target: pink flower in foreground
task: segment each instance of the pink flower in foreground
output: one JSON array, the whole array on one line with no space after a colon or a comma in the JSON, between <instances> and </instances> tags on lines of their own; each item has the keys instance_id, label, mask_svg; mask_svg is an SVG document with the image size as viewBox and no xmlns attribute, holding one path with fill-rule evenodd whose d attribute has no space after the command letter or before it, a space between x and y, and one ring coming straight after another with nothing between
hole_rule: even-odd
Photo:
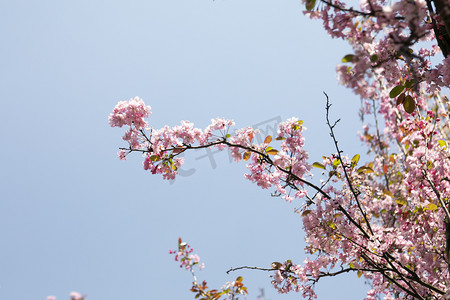
<instances>
[{"instance_id":1,"label":"pink flower in foreground","mask_svg":"<svg viewBox=\"0 0 450 300\"><path fill-rule=\"evenodd\" d=\"M131 126L133 123L137 130L145 128L147 126L147 122L145 120L151 113L151 107L145 105L144 101L138 97L133 98L128 101L120 101L115 107L112 112L109 116L109 122L112 127L121 127L125 125Z\"/></svg>"}]
</instances>

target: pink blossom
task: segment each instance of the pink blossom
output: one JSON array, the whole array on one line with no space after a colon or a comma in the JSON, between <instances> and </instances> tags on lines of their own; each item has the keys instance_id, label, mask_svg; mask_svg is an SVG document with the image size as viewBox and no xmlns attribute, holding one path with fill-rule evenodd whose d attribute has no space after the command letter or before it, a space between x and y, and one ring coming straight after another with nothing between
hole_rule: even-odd
<instances>
[{"instance_id":1,"label":"pink blossom","mask_svg":"<svg viewBox=\"0 0 450 300\"><path fill-rule=\"evenodd\" d=\"M84 296L77 292L73 291L72 291L69 296L70 296L70 299L73 300L82 300L86 297L84 294Z\"/></svg>"}]
</instances>

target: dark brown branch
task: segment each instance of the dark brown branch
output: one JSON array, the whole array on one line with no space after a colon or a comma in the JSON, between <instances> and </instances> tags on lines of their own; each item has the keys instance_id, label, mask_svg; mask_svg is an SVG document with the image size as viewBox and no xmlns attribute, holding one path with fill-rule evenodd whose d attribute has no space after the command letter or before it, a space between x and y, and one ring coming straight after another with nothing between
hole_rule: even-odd
<instances>
[{"instance_id":1,"label":"dark brown branch","mask_svg":"<svg viewBox=\"0 0 450 300\"><path fill-rule=\"evenodd\" d=\"M432 15L433 23L433 27L438 44L441 49L445 58L450 54L450 8L447 1L443 0L433 0L436 10L436 14L443 20L444 26L438 27L434 19L432 6L428 3L431 1L427 1L428 9Z\"/></svg>"},{"instance_id":2,"label":"dark brown branch","mask_svg":"<svg viewBox=\"0 0 450 300\"><path fill-rule=\"evenodd\" d=\"M161 150L161 152L168 152L176 150L181 151L173 156L174 157L188 150L193 149L202 149L211 147L216 145L223 144L229 147L234 147L243 149L254 153L259 155L263 158L265 162L275 167L280 171L286 174L290 177L312 188L321 194L328 199L332 198L327 194L319 187L312 183L301 178L293 173L289 170L284 169L279 166L275 165L273 161L268 154L259 151L253 148L231 143L227 141L224 136L216 141L209 143L205 145L195 146L184 144L179 147L173 147ZM130 147L128 148L118 148L121 150L126 150L132 152L136 152L147 153L150 151L146 149L134 149ZM149 139L142 133L147 140Z\"/></svg>"},{"instance_id":3,"label":"dark brown branch","mask_svg":"<svg viewBox=\"0 0 450 300\"><path fill-rule=\"evenodd\" d=\"M447 257L446 258L447 263L450 273L450 214L446 204L442 199L440 194L436 187L429 177L426 171L422 169L422 172L426 181L428 182L436 196L438 200L446 215L445 222L446 246L445 252Z\"/></svg>"},{"instance_id":4,"label":"dark brown branch","mask_svg":"<svg viewBox=\"0 0 450 300\"><path fill-rule=\"evenodd\" d=\"M349 8L342 7L335 4L330 1L325 0L321 0L321 2L340 11L346 12L357 15L366 16L375 16L376 12L378 12L378 11L364 12L357 10L353 9L353 7Z\"/></svg>"},{"instance_id":5,"label":"dark brown branch","mask_svg":"<svg viewBox=\"0 0 450 300\"><path fill-rule=\"evenodd\" d=\"M326 105L326 118L327 124L330 130L330 136L332 137L337 153L339 159L342 165L342 168L344 172L346 179L346 180L353 195L355 199L359 209L362 214L370 232L373 236L373 232L366 214L361 205L358 197L358 193L355 190L351 181L349 177L341 155L341 151L339 147L333 130L339 120L337 121L332 125L331 124L329 118L329 112L331 105L329 102L329 98L327 94L324 92L325 95L327 100Z\"/></svg>"},{"instance_id":6,"label":"dark brown branch","mask_svg":"<svg viewBox=\"0 0 450 300\"><path fill-rule=\"evenodd\" d=\"M256 267L246 266L241 266L243 267L231 268L227 271L225 272L228 274L231 272L243 269L259 270L262 271L274 271L278 269L269 268L271 269L265 268Z\"/></svg>"},{"instance_id":7,"label":"dark brown branch","mask_svg":"<svg viewBox=\"0 0 450 300\"><path fill-rule=\"evenodd\" d=\"M398 281L387 273L395 271L393 269L389 269L384 265L380 266L379 264L375 262L366 255L363 252L361 256L363 258L366 263L378 270L378 272L382 274L387 280L397 286L402 290L415 298L423 299L421 297L400 284Z\"/></svg>"}]
</instances>

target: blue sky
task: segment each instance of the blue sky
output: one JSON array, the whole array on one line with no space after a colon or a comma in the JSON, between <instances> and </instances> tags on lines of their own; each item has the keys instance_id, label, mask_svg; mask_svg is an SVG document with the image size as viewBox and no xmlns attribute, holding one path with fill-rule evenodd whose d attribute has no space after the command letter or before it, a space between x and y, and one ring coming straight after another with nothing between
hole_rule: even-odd
<instances>
[{"instance_id":1,"label":"blue sky","mask_svg":"<svg viewBox=\"0 0 450 300\"><path fill-rule=\"evenodd\" d=\"M123 130L109 127L107 118L117 101L139 96L152 106L151 125L156 128L189 120L204 128L215 117L233 118L239 128L259 124L273 126L275 120L297 117L304 121L308 149L313 161L335 151L325 125L323 91L328 93L333 103L332 116L343 119L336 130L341 147L348 154L364 153L357 136L360 125L357 115L359 100L336 82L335 65L350 51L344 42L329 38L318 23L303 17L300 1L249 0L79 1L17 1L2 2L0 12L0 33L2 37L0 79L0 96L2 107L0 189L0 299L44 299L48 294L64 300L72 290L87 294L89 299L192 299L190 274L179 269L167 250L175 247L179 236L188 241L207 265L198 275L216 288L242 274L250 292L248 299L256 299L259 288L264 288L268 299L300 299L300 294L279 295L271 287L267 272L246 271L228 275L224 272L231 267L246 265L268 267L271 262L289 259L301 263L305 258L301 219L293 212L301 203L287 203L243 179L245 165L230 163L226 153L214 154L215 166L200 150L187 155L185 169L196 169L192 175L180 177L171 183L143 171L140 156L130 157L125 163L116 158L117 148L125 145L121 138ZM354 274L320 282L316 288L320 299L363 299L367 286Z\"/></svg>"}]
</instances>

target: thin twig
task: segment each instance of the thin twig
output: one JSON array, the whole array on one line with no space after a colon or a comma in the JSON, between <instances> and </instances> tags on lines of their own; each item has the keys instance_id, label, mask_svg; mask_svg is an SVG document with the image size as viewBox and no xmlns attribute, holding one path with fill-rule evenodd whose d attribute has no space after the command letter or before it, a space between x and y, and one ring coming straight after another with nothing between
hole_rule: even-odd
<instances>
[{"instance_id":1,"label":"thin twig","mask_svg":"<svg viewBox=\"0 0 450 300\"><path fill-rule=\"evenodd\" d=\"M330 130L330 136L332 137L337 153L339 159L342 165L342 168L344 172L347 182L352 193L355 199L359 209L362 214L370 232L373 236L373 232L368 219L365 212L362 207L358 198L358 194L355 190L351 181L348 175L346 168L343 163L343 160L341 154L342 151L340 149L333 130L336 125L339 121L339 118L332 126L329 119L329 113L331 105L329 102L329 98L327 94L324 92L325 95L327 100L326 107L326 118L327 124Z\"/></svg>"}]
</instances>

